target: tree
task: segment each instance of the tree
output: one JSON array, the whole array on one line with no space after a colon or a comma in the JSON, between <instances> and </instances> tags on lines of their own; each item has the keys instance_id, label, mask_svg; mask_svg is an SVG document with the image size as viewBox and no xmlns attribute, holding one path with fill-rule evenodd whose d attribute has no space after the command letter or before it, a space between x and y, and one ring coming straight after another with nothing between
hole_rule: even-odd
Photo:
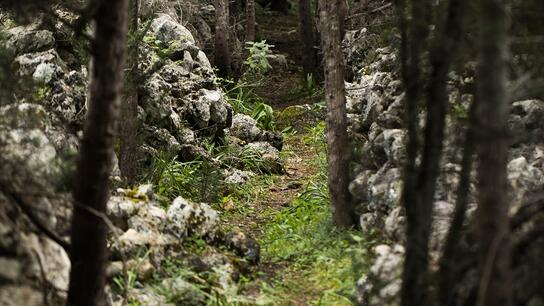
<instances>
[{"instance_id":1,"label":"tree","mask_svg":"<svg viewBox=\"0 0 544 306\"><path fill-rule=\"evenodd\" d=\"M321 0L319 17L325 63L325 95L327 103L327 135L328 157L328 182L333 214L333 221L338 228L350 228L356 224L356 215L348 188L349 182L349 163L350 159L349 142L347 132L346 103L345 96L344 69L343 58L341 47L340 19L338 13L340 1Z\"/></svg>"},{"instance_id":2,"label":"tree","mask_svg":"<svg viewBox=\"0 0 544 306\"><path fill-rule=\"evenodd\" d=\"M271 10L284 13L288 13L289 9L289 4L288 0L271 0L271 7L270 5Z\"/></svg>"},{"instance_id":3,"label":"tree","mask_svg":"<svg viewBox=\"0 0 544 306\"><path fill-rule=\"evenodd\" d=\"M507 306L512 304L512 297L508 208L507 158L508 150L507 123L509 111L507 90L508 36L508 17L506 0L479 0L479 56L477 72L477 88L478 104L476 108L478 170L478 207L476 212L479 247L479 258L480 282L477 305L490 306Z\"/></svg>"},{"instance_id":4,"label":"tree","mask_svg":"<svg viewBox=\"0 0 544 306\"><path fill-rule=\"evenodd\" d=\"M108 228L103 220L109 195L108 186L112 163L114 140L123 81L122 73L124 67L128 0L99 1L96 12L93 16L95 21L95 37L92 43L92 52L94 63L91 73L90 98L77 169L77 174L73 194L74 206L71 231L71 258L72 262L67 304L71 306L88 306L105 305L104 294L104 285L106 280L105 267L107 256L106 236Z\"/></svg>"},{"instance_id":5,"label":"tree","mask_svg":"<svg viewBox=\"0 0 544 306\"><path fill-rule=\"evenodd\" d=\"M429 241L431 230L432 213L437 179L439 174L445 129L445 121L448 105L448 97L447 84L450 67L459 46L458 42L461 38L464 12L467 4L466 0L450 0L445 22L434 40L430 53L431 73L427 88L426 103L426 121L423 146L421 151L422 161L418 168L415 162L419 149L417 138L417 105L421 95L421 87L425 88L424 83L421 79L420 60L421 53L424 49L429 26L431 9L428 2L411 2L412 17L409 23L404 15L406 7L405 1L397 1L399 12L402 41L401 50L403 77L406 88L406 124L408 128L407 157L404 180L403 201L407 216L406 243L406 256L404 266L401 299L403 306L420 305L428 305L429 301L428 287Z\"/></svg>"},{"instance_id":6,"label":"tree","mask_svg":"<svg viewBox=\"0 0 544 306\"><path fill-rule=\"evenodd\" d=\"M425 2L417 1L411 5L411 14L418 18L411 18L409 23L406 15L408 6L405 0L395 0L399 22L399 26L401 33L401 70L403 82L405 89L405 101L404 105L405 113L405 125L407 130L406 151L406 159L404 167L403 187L401 200L405 209L407 217L406 234L406 254L402 278L401 305L405 306L424 305L422 301L426 300L427 290L427 283L428 239L425 231L430 220L423 220L417 191L418 179L418 170L416 163L419 145L418 138L418 127L417 106L422 94L421 90L422 86L420 63L421 52L428 33L428 22L425 18ZM426 224L417 223L421 221Z\"/></svg>"},{"instance_id":7,"label":"tree","mask_svg":"<svg viewBox=\"0 0 544 306\"><path fill-rule=\"evenodd\" d=\"M129 17L129 32L131 38L129 42L130 46L128 53L127 68L128 74L125 87L124 103L121 104L121 118L123 118L123 123L120 127L120 138L119 165L122 177L130 184L134 183L138 173L139 147L137 133L139 129L138 116L138 90L137 86L138 70L138 58L139 54L138 47L138 34L139 0L130 0Z\"/></svg>"},{"instance_id":8,"label":"tree","mask_svg":"<svg viewBox=\"0 0 544 306\"><path fill-rule=\"evenodd\" d=\"M216 15L215 38L215 64L217 67L219 76L225 78L231 76L231 58L228 41L229 33L229 10L227 0L215 0L216 8Z\"/></svg>"},{"instance_id":9,"label":"tree","mask_svg":"<svg viewBox=\"0 0 544 306\"><path fill-rule=\"evenodd\" d=\"M311 4L311 0L299 0L298 10L299 20L299 35L303 45L302 60L303 71L305 76L310 74L316 77L317 73L317 51L315 47L316 45L316 37Z\"/></svg>"},{"instance_id":10,"label":"tree","mask_svg":"<svg viewBox=\"0 0 544 306\"><path fill-rule=\"evenodd\" d=\"M247 0L246 5L246 41L251 42L255 41L256 34L255 33L255 25L256 21L255 14L255 0Z\"/></svg>"}]
</instances>

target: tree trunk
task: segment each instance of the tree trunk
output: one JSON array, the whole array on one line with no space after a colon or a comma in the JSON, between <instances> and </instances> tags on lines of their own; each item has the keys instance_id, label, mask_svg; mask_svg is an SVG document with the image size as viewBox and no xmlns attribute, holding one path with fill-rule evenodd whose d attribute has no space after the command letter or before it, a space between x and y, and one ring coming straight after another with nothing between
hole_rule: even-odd
<instances>
[{"instance_id":1,"label":"tree trunk","mask_svg":"<svg viewBox=\"0 0 544 306\"><path fill-rule=\"evenodd\" d=\"M331 200L334 224L340 228L350 228L356 224L356 217L348 188L349 180L349 173L350 149L347 132L347 126L345 98L344 71L341 48L340 25L338 13L339 1L320 0L320 23L325 61L325 93L327 104L327 134L328 156L328 183Z\"/></svg>"},{"instance_id":2,"label":"tree trunk","mask_svg":"<svg viewBox=\"0 0 544 306\"><path fill-rule=\"evenodd\" d=\"M138 133L139 129L138 114L138 86L137 82L138 74L138 65L139 47L137 39L133 39L128 52L127 68L128 74L126 78L124 101L121 106L121 117L124 123L120 125L120 138L119 165L122 176L128 184L133 184L137 178L139 166L139 140ZM138 27L139 5L139 0L130 0L129 17L129 31L133 38L137 36Z\"/></svg>"},{"instance_id":3,"label":"tree trunk","mask_svg":"<svg viewBox=\"0 0 544 306\"><path fill-rule=\"evenodd\" d=\"M216 15L215 38L215 64L218 70L218 75L221 77L226 78L231 75L231 59L228 41L229 33L229 15L228 4L227 0L215 0L216 8Z\"/></svg>"},{"instance_id":4,"label":"tree trunk","mask_svg":"<svg viewBox=\"0 0 544 306\"><path fill-rule=\"evenodd\" d=\"M284 13L288 13L289 9L289 5L288 0L271 0L271 7L270 5L271 10Z\"/></svg>"},{"instance_id":5,"label":"tree trunk","mask_svg":"<svg viewBox=\"0 0 544 306\"><path fill-rule=\"evenodd\" d=\"M74 208L71 231L71 258L72 262L67 304L71 306L90 306L105 305L104 294L104 287L106 279L105 268L107 257L106 237L108 228L101 217L105 212L109 194L108 187L114 151L113 146L123 81L122 73L124 66L128 0L100 1L95 18L96 23L95 38L91 47L94 60L94 64L91 72L90 99L81 147L74 190Z\"/></svg>"},{"instance_id":6,"label":"tree trunk","mask_svg":"<svg viewBox=\"0 0 544 306\"><path fill-rule=\"evenodd\" d=\"M247 0L246 5L246 41L249 42L254 42L256 34L255 33L255 25L256 21L255 14L255 0Z\"/></svg>"},{"instance_id":7,"label":"tree trunk","mask_svg":"<svg viewBox=\"0 0 544 306\"><path fill-rule=\"evenodd\" d=\"M419 148L418 135L418 112L417 107L422 95L422 87L420 64L421 51L428 34L428 20L422 17L427 15L425 2L419 1L411 4L411 15L417 17L408 22L406 0L395 0L399 22L399 26L401 33L401 63L402 77L405 88L405 124L407 131L406 149L407 155L404 170L402 197L402 202L405 209L407 218L406 233L406 253L402 278L401 301L401 306L423 306L427 298L427 278L428 244L425 240L426 235L424 229L431 220L422 220L419 194L417 190L419 173L416 163ZM427 224L419 224L423 221Z\"/></svg>"},{"instance_id":8,"label":"tree trunk","mask_svg":"<svg viewBox=\"0 0 544 306\"><path fill-rule=\"evenodd\" d=\"M439 268L437 277L438 281L438 299L439 305L444 306L454 305L453 295L455 283L454 274L454 260L457 254L458 242L462 233L463 225L465 221L465 216L468 204L468 196L470 192L470 187L473 158L475 148L474 135L474 115L475 103L474 101L469 110L469 121L464 142L460 177L456 192L457 195L453 217L448 232L439 264Z\"/></svg>"},{"instance_id":9,"label":"tree trunk","mask_svg":"<svg viewBox=\"0 0 544 306\"><path fill-rule=\"evenodd\" d=\"M510 263L510 245L508 215L509 205L507 175L506 169L508 155L507 122L509 110L508 105L508 95L506 87L507 80L508 46L508 25L507 0L479 0L479 21L480 37L477 91L478 101L476 112L476 117L478 129L477 133L479 172L477 222L479 249L480 282L477 305L488 306L507 306L512 304L511 270Z\"/></svg>"},{"instance_id":10,"label":"tree trunk","mask_svg":"<svg viewBox=\"0 0 544 306\"><path fill-rule=\"evenodd\" d=\"M311 0L299 0L298 15L299 13L299 35L303 45L302 58L302 63L304 76L311 74L315 78L317 74L317 51L315 47L316 45L316 36L314 26L313 16L311 6Z\"/></svg>"}]
</instances>

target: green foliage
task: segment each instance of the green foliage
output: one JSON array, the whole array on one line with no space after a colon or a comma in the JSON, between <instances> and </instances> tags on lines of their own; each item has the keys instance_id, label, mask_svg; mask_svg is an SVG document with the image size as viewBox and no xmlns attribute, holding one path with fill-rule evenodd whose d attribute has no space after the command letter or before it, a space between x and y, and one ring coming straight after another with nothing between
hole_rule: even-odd
<instances>
[{"instance_id":1,"label":"green foliage","mask_svg":"<svg viewBox=\"0 0 544 306\"><path fill-rule=\"evenodd\" d=\"M325 124L321 123L309 129L304 143L315 148L318 154L314 162L319 171L315 176L309 178L305 189L293 202L291 206L275 215L272 221L264 227L264 236L261 241L265 259L274 262L290 262L290 269L287 275L281 276L273 283L273 287L264 286L263 290L267 295L274 296L279 301L275 304L281 304L291 300L293 296L301 296L314 292L319 292L320 296L318 300L311 302L320 305L352 305L350 299L353 293L356 281L368 267L367 258L367 251L373 242L367 240L357 231L339 231L333 225L331 219L329 195L327 185L326 159L324 137Z\"/></svg>"},{"instance_id":2,"label":"green foliage","mask_svg":"<svg viewBox=\"0 0 544 306\"><path fill-rule=\"evenodd\" d=\"M274 112L271 106L262 102L258 102L255 106L251 115L258 123L259 127L266 130L275 131Z\"/></svg>"},{"instance_id":3,"label":"green foliage","mask_svg":"<svg viewBox=\"0 0 544 306\"><path fill-rule=\"evenodd\" d=\"M269 72L272 68L268 60L267 56L271 54L271 50L274 46L266 43L266 40L258 42L246 42L246 48L249 52L249 56L244 63L247 68L248 73L253 76L261 76Z\"/></svg>"},{"instance_id":4,"label":"green foliage","mask_svg":"<svg viewBox=\"0 0 544 306\"><path fill-rule=\"evenodd\" d=\"M253 93L254 86L248 83L240 83L228 90L226 90L228 103L233 107L234 112L248 115L255 119L261 129L272 131L276 131L275 117L273 108L267 104L258 96Z\"/></svg>"},{"instance_id":5,"label":"green foliage","mask_svg":"<svg viewBox=\"0 0 544 306\"><path fill-rule=\"evenodd\" d=\"M147 179L156 186L158 195L166 197L170 199L180 196L199 202L214 202L219 196L219 188L216 188L220 185L221 177L218 169L210 164L210 162L203 160L198 160L187 162L179 162L176 157L170 158L163 154L154 158L150 173Z\"/></svg>"},{"instance_id":6,"label":"green foliage","mask_svg":"<svg viewBox=\"0 0 544 306\"><path fill-rule=\"evenodd\" d=\"M289 94L293 100L294 99L300 97L309 97L311 98L321 96L324 94L323 88L315 78L312 74L307 74L301 77L298 86L294 88L294 90Z\"/></svg>"}]
</instances>

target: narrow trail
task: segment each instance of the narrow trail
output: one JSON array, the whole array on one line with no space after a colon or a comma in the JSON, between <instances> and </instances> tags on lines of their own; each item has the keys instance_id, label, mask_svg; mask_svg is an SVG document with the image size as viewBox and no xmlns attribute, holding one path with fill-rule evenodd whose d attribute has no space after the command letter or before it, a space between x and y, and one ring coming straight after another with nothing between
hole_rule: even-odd
<instances>
[{"instance_id":1,"label":"narrow trail","mask_svg":"<svg viewBox=\"0 0 544 306\"><path fill-rule=\"evenodd\" d=\"M308 144L307 139L310 135L309 128L315 127L319 121L313 113L303 111L297 112L288 119L288 125L295 129L296 133L286 138L282 155L286 174L278 176L272 176L254 186L254 198L248 200L242 211L231 215L227 222L230 226L238 228L254 237L260 242L267 233L270 224L274 225L276 216L288 209L293 209L294 202L309 186L320 170L316 162L318 156L324 149ZM313 104L323 98L319 95L310 96L298 93L302 77L300 44L297 32L297 17L293 15L278 14L272 13L261 26L262 39L273 45L273 53L286 55L288 63L287 69L273 70L265 79L263 84L255 89L255 93L274 109L278 114L293 106ZM246 295L257 298L263 294L263 288L271 287L272 295L284 295L280 299L273 301L272 305L310 305L317 301L321 305L332 305L334 304L321 304L324 288L324 284L316 284L312 279L311 272L299 267L294 267L295 261L287 259L283 260L272 259L266 252L266 248L262 248L261 262L256 268L255 277L244 289ZM333 303L337 305L350 305L350 303ZM279 293L274 287L282 287ZM287 237L278 237L279 241ZM297 256L306 256L302 252ZM303 251L312 252L310 248ZM297 286L296 290L290 286Z\"/></svg>"}]
</instances>

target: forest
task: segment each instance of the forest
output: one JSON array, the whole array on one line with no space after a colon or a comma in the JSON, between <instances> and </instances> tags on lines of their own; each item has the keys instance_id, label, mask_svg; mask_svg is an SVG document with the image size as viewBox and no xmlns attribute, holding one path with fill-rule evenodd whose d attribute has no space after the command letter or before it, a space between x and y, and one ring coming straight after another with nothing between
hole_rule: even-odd
<instances>
[{"instance_id":1,"label":"forest","mask_svg":"<svg viewBox=\"0 0 544 306\"><path fill-rule=\"evenodd\" d=\"M236 306L248 305L399 306L544 306L544 125L544 1L537 0L0 0L0 306L176 306L187 305Z\"/></svg>"}]
</instances>

